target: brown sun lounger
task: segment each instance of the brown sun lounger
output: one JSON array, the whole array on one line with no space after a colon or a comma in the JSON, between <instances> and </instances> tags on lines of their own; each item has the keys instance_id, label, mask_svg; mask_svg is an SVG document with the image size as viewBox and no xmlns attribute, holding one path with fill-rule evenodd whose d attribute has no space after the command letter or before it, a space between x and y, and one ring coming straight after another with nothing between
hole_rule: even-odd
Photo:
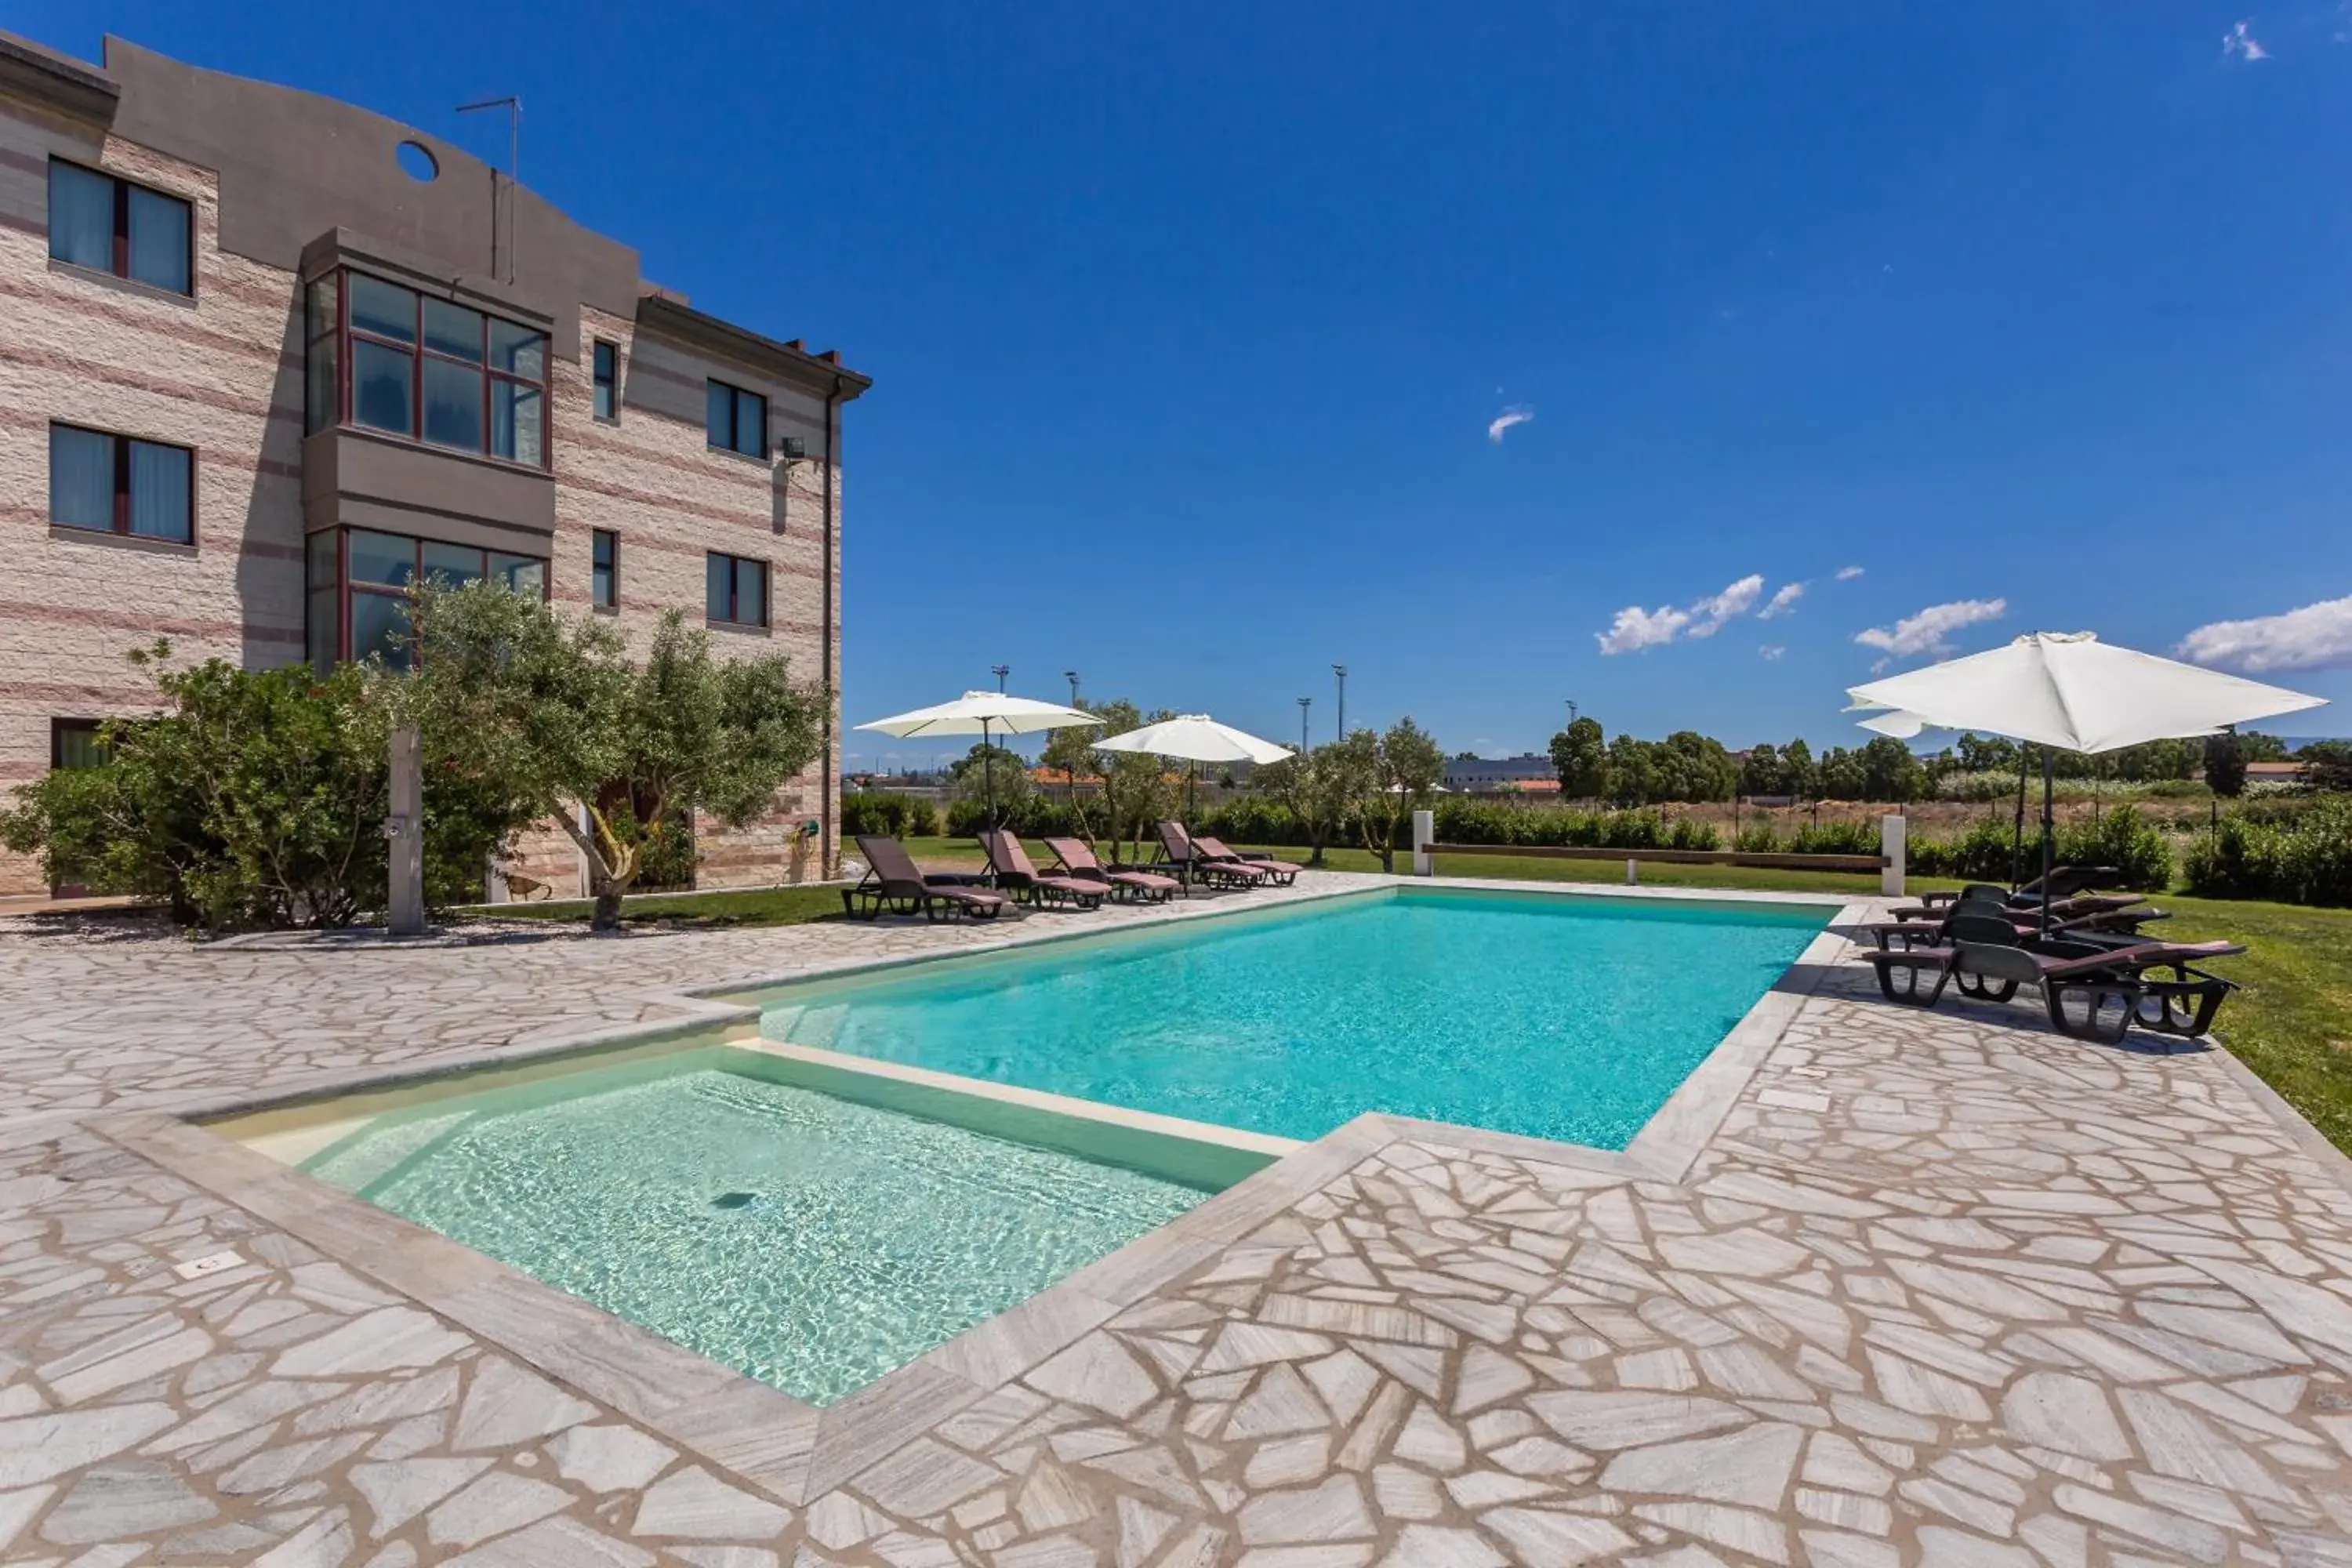
<instances>
[{"instance_id":1,"label":"brown sun lounger","mask_svg":"<svg viewBox=\"0 0 2352 1568\"><path fill-rule=\"evenodd\" d=\"M1003 894L927 876L914 863L902 843L885 836L857 836L856 842L869 869L856 886L841 890L845 914L854 919L876 919L885 912L909 916L919 912L934 921L964 917L992 920L1009 902Z\"/></svg>"},{"instance_id":2,"label":"brown sun lounger","mask_svg":"<svg viewBox=\"0 0 2352 1568\"><path fill-rule=\"evenodd\" d=\"M1939 946L1866 952L1883 994L1889 1001L1923 1007L1935 1005L1948 984L1957 980L1963 994L1978 1000L2006 1002L2025 984L2039 988L2053 1026L2067 1036L2114 1043L2136 1025L2152 1032L2189 1037L2204 1035L2233 984L2192 967L2191 963L2243 952L2244 945L2223 941L2191 943L2144 942L2119 948L2063 941L2029 941L2007 920L1970 911L1955 915L1948 942ZM2113 1023L2102 1022L2113 1004ZM2171 970L2168 979L2154 972Z\"/></svg>"},{"instance_id":3,"label":"brown sun lounger","mask_svg":"<svg viewBox=\"0 0 2352 1568\"><path fill-rule=\"evenodd\" d=\"M1092 849L1084 841L1071 837L1046 837L1042 841L1055 857L1061 873L1076 880L1101 883L1115 896L1137 901L1164 901L1182 887L1176 878L1160 873L1103 867Z\"/></svg>"},{"instance_id":4,"label":"brown sun lounger","mask_svg":"<svg viewBox=\"0 0 2352 1568\"><path fill-rule=\"evenodd\" d=\"M1217 859L1205 854L1181 823L1163 820L1157 825L1160 847L1153 868L1165 868L1181 879L1205 886L1255 887L1272 883L1273 871L1237 858Z\"/></svg>"},{"instance_id":5,"label":"brown sun lounger","mask_svg":"<svg viewBox=\"0 0 2352 1568\"><path fill-rule=\"evenodd\" d=\"M1201 854L1211 862L1239 865L1266 873L1276 885L1287 886L1293 884L1303 867L1265 855L1244 856L1230 849L1218 838L1203 835L1193 837L1192 841Z\"/></svg>"},{"instance_id":6,"label":"brown sun lounger","mask_svg":"<svg viewBox=\"0 0 2352 1568\"><path fill-rule=\"evenodd\" d=\"M1024 898L1033 904L1069 901L1083 910L1097 909L1111 890L1102 883L1037 871L1017 836L1003 828L982 831L978 837L998 886L1010 891L1016 900Z\"/></svg>"},{"instance_id":7,"label":"brown sun lounger","mask_svg":"<svg viewBox=\"0 0 2352 1568\"><path fill-rule=\"evenodd\" d=\"M2041 935L2119 947L2148 941L2140 929L2147 924L2171 918L2168 910L2126 909L2067 915L2055 910L2045 930L2035 912L1967 898L1925 919L1919 910L1896 910L1897 920L1864 924L1858 930L1871 937L1881 951L1944 945L1949 939L1953 918L1965 912L2006 921L2022 935Z\"/></svg>"}]
</instances>

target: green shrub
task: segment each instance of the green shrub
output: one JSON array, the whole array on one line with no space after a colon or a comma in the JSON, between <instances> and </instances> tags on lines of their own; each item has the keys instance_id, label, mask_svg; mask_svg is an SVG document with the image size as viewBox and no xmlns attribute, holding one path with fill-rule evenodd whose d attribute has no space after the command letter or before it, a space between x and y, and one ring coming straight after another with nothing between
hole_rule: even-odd
<instances>
[{"instance_id":1,"label":"green shrub","mask_svg":"<svg viewBox=\"0 0 2352 1568\"><path fill-rule=\"evenodd\" d=\"M1736 850L1743 853L1760 854L1780 852L1782 847L1779 835L1769 822L1747 826L1738 832L1735 844Z\"/></svg>"},{"instance_id":2,"label":"green shrub","mask_svg":"<svg viewBox=\"0 0 2352 1568\"><path fill-rule=\"evenodd\" d=\"M1679 850L1712 851L1718 847L1718 834L1713 824L1695 817L1685 816L1676 819L1672 825L1668 838L1668 847Z\"/></svg>"},{"instance_id":3,"label":"green shrub","mask_svg":"<svg viewBox=\"0 0 2352 1568\"><path fill-rule=\"evenodd\" d=\"M2056 863L2116 868L2117 885L2131 889L2163 889L2171 881L2172 863L2170 849L2162 833L2132 805L2117 805L2084 822L2061 823L2056 837ZM2030 853L2033 870L2039 872L2039 842Z\"/></svg>"},{"instance_id":4,"label":"green shrub","mask_svg":"<svg viewBox=\"0 0 2352 1568\"><path fill-rule=\"evenodd\" d=\"M18 791L16 808L0 816L0 843L38 856L53 881L86 881L96 891L157 898L180 923L218 932L242 929L341 926L384 907L389 878L389 707L372 668L347 664L321 681L305 666L254 673L215 658L179 672L160 670L165 646L137 658L150 668L166 711L154 718L109 721L101 734L110 760L97 768L53 771ZM488 777L457 765L426 738L423 830L427 901L438 908L482 899L489 859L533 814Z\"/></svg>"},{"instance_id":5,"label":"green shrub","mask_svg":"<svg viewBox=\"0 0 2352 1568\"><path fill-rule=\"evenodd\" d=\"M1803 854L1874 855L1881 851L1881 832L1875 822L1833 822L1828 823L1808 823L1800 826L1793 837L1790 847L1793 852Z\"/></svg>"},{"instance_id":6,"label":"green shrub","mask_svg":"<svg viewBox=\"0 0 2352 1568\"><path fill-rule=\"evenodd\" d=\"M2213 834L2197 838L2185 856L2187 879L2191 892L2214 898L2259 898L2288 902L2338 907L2352 905L2352 801L2328 796L2282 826L2250 814L2224 817Z\"/></svg>"},{"instance_id":7,"label":"green shrub","mask_svg":"<svg viewBox=\"0 0 2352 1568\"><path fill-rule=\"evenodd\" d=\"M1913 875L1972 882L2008 883L2011 878L2014 819L1989 816L1977 819L1960 837L1949 839L1923 838L1911 840L1906 847L1906 866Z\"/></svg>"},{"instance_id":8,"label":"green shrub","mask_svg":"<svg viewBox=\"0 0 2352 1568\"><path fill-rule=\"evenodd\" d=\"M845 793L842 800L842 830L845 837L862 835L900 837L934 836L938 830L938 813L930 802L923 798L884 792Z\"/></svg>"}]
</instances>

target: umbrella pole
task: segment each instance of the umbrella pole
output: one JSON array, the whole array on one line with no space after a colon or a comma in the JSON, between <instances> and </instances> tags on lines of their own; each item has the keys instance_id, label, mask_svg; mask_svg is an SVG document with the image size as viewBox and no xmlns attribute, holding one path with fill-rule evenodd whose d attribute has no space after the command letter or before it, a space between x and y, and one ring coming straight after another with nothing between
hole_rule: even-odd
<instances>
[{"instance_id":1,"label":"umbrella pole","mask_svg":"<svg viewBox=\"0 0 2352 1568\"><path fill-rule=\"evenodd\" d=\"M2038 927L2041 934L2047 936L2050 916L2050 879L2053 868L2054 850L2054 760L2052 749L2045 745L2043 760L2044 801L2042 817L2042 840Z\"/></svg>"},{"instance_id":2,"label":"umbrella pole","mask_svg":"<svg viewBox=\"0 0 2352 1568\"><path fill-rule=\"evenodd\" d=\"M982 718L984 788L987 821L992 831L998 826L993 798L992 777L992 748L990 738L989 720Z\"/></svg>"},{"instance_id":3,"label":"umbrella pole","mask_svg":"<svg viewBox=\"0 0 2352 1568\"><path fill-rule=\"evenodd\" d=\"M2025 818L2029 772L2031 761L2031 752L2020 745L2020 775L2013 829L2011 889L2013 893L2021 884L2021 844L2023 822Z\"/></svg>"}]
</instances>

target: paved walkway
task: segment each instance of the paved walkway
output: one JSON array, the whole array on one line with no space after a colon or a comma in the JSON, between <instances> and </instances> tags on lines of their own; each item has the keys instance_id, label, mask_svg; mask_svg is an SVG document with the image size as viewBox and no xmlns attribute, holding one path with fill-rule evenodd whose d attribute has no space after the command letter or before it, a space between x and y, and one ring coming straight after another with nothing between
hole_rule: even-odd
<instances>
[{"instance_id":1,"label":"paved walkway","mask_svg":"<svg viewBox=\"0 0 2352 1568\"><path fill-rule=\"evenodd\" d=\"M2109 1050L2054 1037L2023 1007L1914 1014L1884 1006L1848 965L1807 1000L1685 1177L1669 1183L1499 1140L1467 1148L1421 1127L1333 1142L1307 1195L1044 1359L803 1507L679 1449L338 1258L124 1150L105 1131L120 1115L299 1083L323 1071L453 1058L535 1037L679 1016L647 993L895 952L964 946L1002 933L918 926L878 931L835 927L347 952L201 950L150 941L80 942L0 931L0 1562L89 1564L628 1564L1339 1568L1622 1562L1953 1565L2352 1564L2352 1195L2214 1053Z\"/></svg>"}]
</instances>

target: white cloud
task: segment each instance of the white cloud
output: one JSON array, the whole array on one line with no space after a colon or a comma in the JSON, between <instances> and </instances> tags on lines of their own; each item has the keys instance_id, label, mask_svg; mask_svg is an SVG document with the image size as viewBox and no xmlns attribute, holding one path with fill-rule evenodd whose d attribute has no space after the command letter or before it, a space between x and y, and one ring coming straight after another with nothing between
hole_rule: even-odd
<instances>
[{"instance_id":1,"label":"white cloud","mask_svg":"<svg viewBox=\"0 0 2352 1568\"><path fill-rule=\"evenodd\" d=\"M2212 623L2191 630L2175 650L2182 657L2200 664L2231 666L2250 672L2308 669L2352 666L2352 596L2312 604L2277 616Z\"/></svg>"},{"instance_id":2,"label":"white cloud","mask_svg":"<svg viewBox=\"0 0 2352 1568\"><path fill-rule=\"evenodd\" d=\"M1766 644L1760 647L1759 650L1760 657L1768 661L1778 661L1786 651L1784 646Z\"/></svg>"},{"instance_id":3,"label":"white cloud","mask_svg":"<svg viewBox=\"0 0 2352 1568\"><path fill-rule=\"evenodd\" d=\"M1702 598L1688 607L1692 619L1686 635L1695 638L1710 637L1730 619L1748 612L1761 594L1765 581L1760 574L1750 574L1728 585L1721 593Z\"/></svg>"},{"instance_id":4,"label":"white cloud","mask_svg":"<svg viewBox=\"0 0 2352 1568\"><path fill-rule=\"evenodd\" d=\"M1697 638L1711 637L1731 619L1749 612L1762 594L1764 580L1760 574L1751 574L1736 581L1717 594L1704 596L1684 608L1663 606L1653 612L1635 605L1618 610L1609 632L1595 635L1602 655L1633 652L1673 642L1680 637Z\"/></svg>"},{"instance_id":5,"label":"white cloud","mask_svg":"<svg viewBox=\"0 0 2352 1568\"><path fill-rule=\"evenodd\" d=\"M2222 38L2222 50L2225 55L2234 55L2249 62L2257 61L2270 58L2267 50L2250 35L2248 20L2240 20Z\"/></svg>"},{"instance_id":6,"label":"white cloud","mask_svg":"<svg viewBox=\"0 0 2352 1568\"><path fill-rule=\"evenodd\" d=\"M1889 658L1874 666L1874 672L1889 661L1926 654L1943 654L1951 651L1950 634L1966 627L1999 618L2007 613L2005 598L1959 601L1928 606L1886 628L1868 628L1855 635L1855 643L1878 649Z\"/></svg>"},{"instance_id":7,"label":"white cloud","mask_svg":"<svg viewBox=\"0 0 2352 1568\"><path fill-rule=\"evenodd\" d=\"M1488 424L1487 430L1488 440L1500 445L1506 433L1512 427L1533 421L1535 410L1529 405L1514 405L1507 408Z\"/></svg>"},{"instance_id":8,"label":"white cloud","mask_svg":"<svg viewBox=\"0 0 2352 1568\"><path fill-rule=\"evenodd\" d=\"M1779 588L1759 614L1759 619L1769 620L1792 613L1797 602L1806 592L1808 585L1805 582L1790 582Z\"/></svg>"},{"instance_id":9,"label":"white cloud","mask_svg":"<svg viewBox=\"0 0 2352 1568\"><path fill-rule=\"evenodd\" d=\"M1609 633L1595 634L1601 653L1606 656L1638 651L1674 641L1692 619L1687 612L1668 606L1650 613L1636 605L1618 610Z\"/></svg>"},{"instance_id":10,"label":"white cloud","mask_svg":"<svg viewBox=\"0 0 2352 1568\"><path fill-rule=\"evenodd\" d=\"M1859 565L1848 565L1840 568L1834 574L1835 580L1842 583L1854 580L1864 575L1866 569Z\"/></svg>"}]
</instances>

